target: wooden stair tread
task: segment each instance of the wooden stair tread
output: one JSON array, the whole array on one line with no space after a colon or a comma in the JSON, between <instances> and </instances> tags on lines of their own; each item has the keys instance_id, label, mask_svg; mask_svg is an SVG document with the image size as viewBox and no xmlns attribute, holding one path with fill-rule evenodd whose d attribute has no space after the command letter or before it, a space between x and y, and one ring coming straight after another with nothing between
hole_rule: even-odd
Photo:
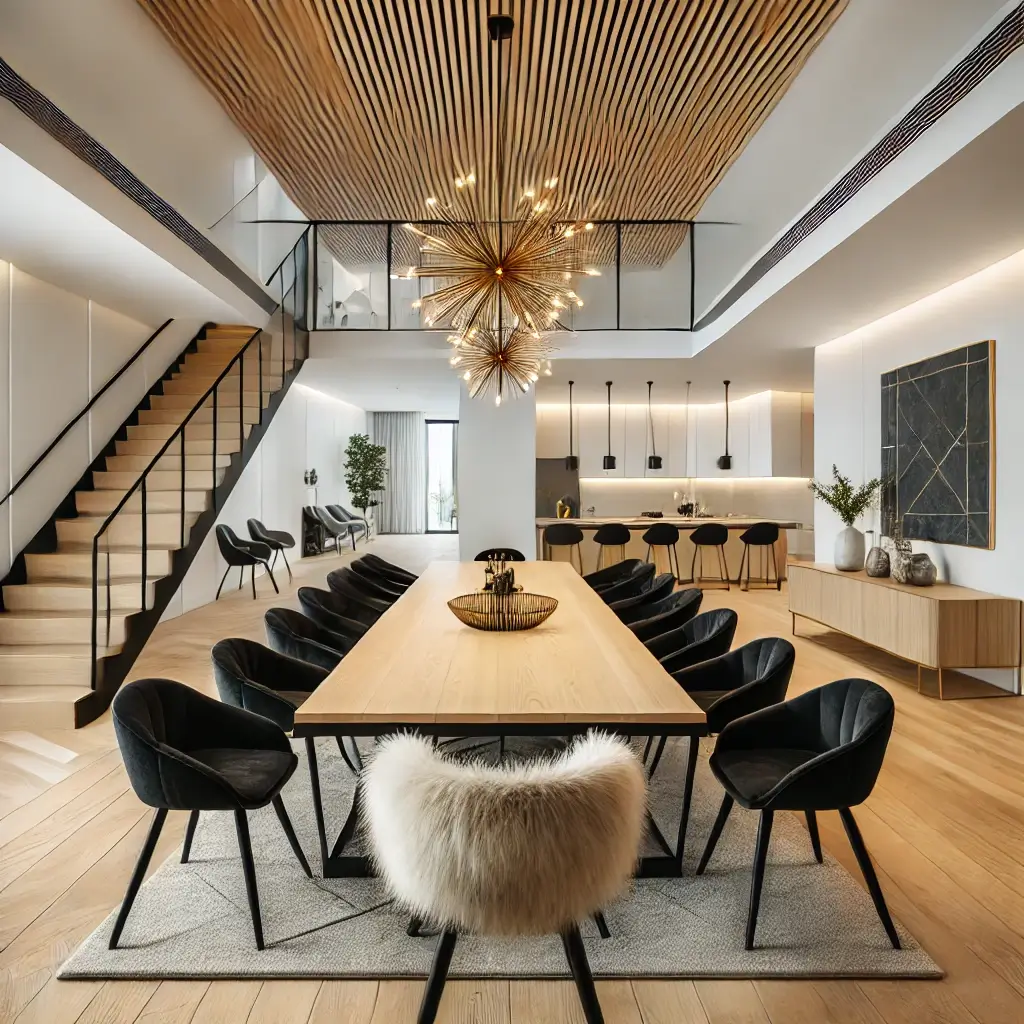
<instances>
[{"instance_id":1,"label":"wooden stair tread","mask_svg":"<svg viewBox=\"0 0 1024 1024\"><path fill-rule=\"evenodd\" d=\"M68 702L73 703L89 695L92 691L87 687L53 684L55 685L23 686L0 686L0 703L11 703Z\"/></svg>"},{"instance_id":2,"label":"wooden stair tread","mask_svg":"<svg viewBox=\"0 0 1024 1024\"><path fill-rule=\"evenodd\" d=\"M70 660L90 660L92 655L91 644L18 645L2 644L0 648L0 664L6 658L30 658L40 660L55 658ZM99 657L105 657L119 653L121 648L117 646L106 647L99 645L97 649ZM0 686L5 686L1 680Z\"/></svg>"}]
</instances>

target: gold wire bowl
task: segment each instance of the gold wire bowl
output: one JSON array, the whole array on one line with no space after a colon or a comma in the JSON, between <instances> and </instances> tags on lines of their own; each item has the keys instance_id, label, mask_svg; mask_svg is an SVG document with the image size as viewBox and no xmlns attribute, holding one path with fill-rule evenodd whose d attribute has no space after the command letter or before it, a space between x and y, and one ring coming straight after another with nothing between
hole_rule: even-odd
<instances>
[{"instance_id":1,"label":"gold wire bowl","mask_svg":"<svg viewBox=\"0 0 1024 1024\"><path fill-rule=\"evenodd\" d=\"M558 600L550 597L520 591L505 595L498 595L488 592L478 592L457 597L448 601L448 607L461 622L475 629L490 631L519 631L534 628L546 620L558 606Z\"/></svg>"}]
</instances>

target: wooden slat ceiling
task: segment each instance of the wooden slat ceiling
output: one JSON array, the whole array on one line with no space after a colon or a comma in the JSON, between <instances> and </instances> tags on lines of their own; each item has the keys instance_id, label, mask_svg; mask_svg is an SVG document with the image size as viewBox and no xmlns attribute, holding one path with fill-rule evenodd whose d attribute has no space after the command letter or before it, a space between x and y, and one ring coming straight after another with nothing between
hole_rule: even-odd
<instances>
[{"instance_id":1,"label":"wooden slat ceiling","mask_svg":"<svg viewBox=\"0 0 1024 1024\"><path fill-rule=\"evenodd\" d=\"M496 0L138 0L217 97L298 206L312 219L399 220L423 218L427 195L445 195L455 177L475 171L483 196L495 178L499 140L505 138L507 197L554 175L580 215L596 219L692 219L845 7L848 0L504 0L501 9L515 18L515 29L502 54L507 135L497 129L498 76L496 47L487 38L486 16L500 9ZM644 262L660 263L686 233L649 232Z\"/></svg>"}]
</instances>

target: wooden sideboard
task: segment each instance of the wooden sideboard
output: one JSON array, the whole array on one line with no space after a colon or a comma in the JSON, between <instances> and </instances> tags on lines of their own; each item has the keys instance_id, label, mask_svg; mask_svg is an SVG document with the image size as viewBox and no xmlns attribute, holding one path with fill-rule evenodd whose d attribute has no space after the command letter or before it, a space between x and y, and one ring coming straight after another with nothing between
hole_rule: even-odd
<instances>
[{"instance_id":1,"label":"wooden sideboard","mask_svg":"<svg viewBox=\"0 0 1024 1024\"><path fill-rule=\"evenodd\" d=\"M939 697L943 698L942 672L943 668L1019 668L1021 664L1021 603L1018 599L1002 597L945 583L923 588L900 584L889 578L870 578L863 572L842 572L824 563L795 563L789 565L789 598L795 634L797 616L811 619L918 665L918 688L920 690L922 666L937 670Z\"/></svg>"}]
</instances>

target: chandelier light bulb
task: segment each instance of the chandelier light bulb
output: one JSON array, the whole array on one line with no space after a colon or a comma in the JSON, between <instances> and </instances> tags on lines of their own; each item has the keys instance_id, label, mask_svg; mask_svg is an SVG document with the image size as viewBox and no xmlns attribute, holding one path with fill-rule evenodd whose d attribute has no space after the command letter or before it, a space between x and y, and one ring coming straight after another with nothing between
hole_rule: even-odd
<instances>
[{"instance_id":1,"label":"chandelier light bulb","mask_svg":"<svg viewBox=\"0 0 1024 1024\"><path fill-rule=\"evenodd\" d=\"M593 268L589 268L584 271L588 276L595 277L601 276L601 272Z\"/></svg>"},{"instance_id":2,"label":"chandelier light bulb","mask_svg":"<svg viewBox=\"0 0 1024 1024\"><path fill-rule=\"evenodd\" d=\"M470 380L472 375L471 375L470 371L465 371L462 376L465 381L469 381Z\"/></svg>"},{"instance_id":3,"label":"chandelier light bulb","mask_svg":"<svg viewBox=\"0 0 1024 1024\"><path fill-rule=\"evenodd\" d=\"M584 226L584 230L589 231L587 232L594 230L595 225L591 222L587 222Z\"/></svg>"},{"instance_id":4,"label":"chandelier light bulb","mask_svg":"<svg viewBox=\"0 0 1024 1024\"><path fill-rule=\"evenodd\" d=\"M428 197L425 201L427 206L431 207L437 204L437 200L436 197Z\"/></svg>"},{"instance_id":5,"label":"chandelier light bulb","mask_svg":"<svg viewBox=\"0 0 1024 1024\"><path fill-rule=\"evenodd\" d=\"M495 395L495 405L496 407L501 405L501 394L499 393Z\"/></svg>"}]
</instances>

